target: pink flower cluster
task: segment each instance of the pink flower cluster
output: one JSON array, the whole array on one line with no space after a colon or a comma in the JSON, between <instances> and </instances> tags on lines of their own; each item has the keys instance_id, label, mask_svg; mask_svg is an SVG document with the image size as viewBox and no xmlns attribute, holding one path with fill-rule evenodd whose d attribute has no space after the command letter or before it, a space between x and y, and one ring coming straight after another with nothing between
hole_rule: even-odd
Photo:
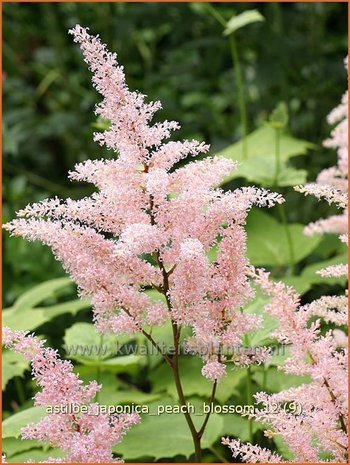
<instances>
[{"instance_id":1,"label":"pink flower cluster","mask_svg":"<svg viewBox=\"0 0 350 465\"><path fill-rule=\"evenodd\" d=\"M322 331L322 321L344 328L347 323L347 298L343 296L326 296L301 307L299 297L292 288L269 280L269 274L259 269L255 277L255 282L271 299L265 309L271 315L278 318L279 326L274 335L280 342L287 345L290 350L288 358L280 368L286 373L297 375L309 375L311 382L270 395L260 392L255 395L256 402L262 405L259 411L254 413L254 418L269 428L265 433L271 438L277 435L284 440L293 455L295 462L320 462L323 453L332 461L342 463L347 461L348 390L348 356L346 335L341 329ZM238 440L232 440L225 438L222 442L231 448L233 455L251 463L276 462L284 462L283 458L257 445L243 444ZM289 403L300 406L299 410L284 408ZM276 404L281 407L276 411Z\"/></svg>"},{"instance_id":2,"label":"pink flower cluster","mask_svg":"<svg viewBox=\"0 0 350 465\"><path fill-rule=\"evenodd\" d=\"M348 124L348 91L343 96L340 105L331 111L328 117L328 123L334 126L330 136L324 143L325 146L336 150L338 158L337 165L333 167L323 170L317 177L316 183L311 183L304 186L299 186L295 189L303 193L314 195L319 199L323 198L330 203L334 203L345 211L340 215L334 215L310 224L306 227L305 232L308 235L324 233L337 233L342 235L342 240L347 242L348 222Z\"/></svg>"},{"instance_id":3,"label":"pink flower cluster","mask_svg":"<svg viewBox=\"0 0 350 465\"><path fill-rule=\"evenodd\" d=\"M348 321L347 311L348 307L347 295L334 296L324 296L306 305L300 305L300 298L292 288L269 280L269 275L261 269L253 273L256 284L270 297L270 301L265 308L266 312L279 320L279 326L274 335L282 344L286 344L290 350L288 358L280 368L286 373L297 375L308 375L311 381L298 387L294 387L272 395L261 392L255 395L256 401L262 404L262 408L252 416L269 428L264 434L270 438L277 436L281 437L292 453L294 462L346 462L348 450L348 360L347 339L345 331ZM307 234L327 232L342 234L341 239L346 242L347 222L347 168L348 164L347 113L347 93L343 98L341 105L332 112L329 118L330 123L340 122L333 131L327 145L338 149L338 166L321 172L316 183L296 188L301 192L313 194L330 202L335 202L346 211L341 215L331 217L308 226L305 230ZM224 438L223 443L229 446L234 456L251 463L277 463L286 461L280 456L257 445L243 444L238 440ZM318 272L325 277L348 275L346 265L334 265ZM300 411L291 410L281 407L290 403L300 406ZM323 323L331 324L335 329L325 331ZM276 413L276 405L281 406Z\"/></svg>"},{"instance_id":4,"label":"pink flower cluster","mask_svg":"<svg viewBox=\"0 0 350 465\"><path fill-rule=\"evenodd\" d=\"M144 95L129 90L126 84L123 69L117 62L116 54L108 52L98 37L91 36L87 30L77 25L70 32L81 48L84 58L93 74L92 83L104 99L96 106L96 114L111 123L109 129L94 135L95 140L112 151L116 157L106 160L89 160L76 166L70 174L72 180L90 182L98 188L97 192L80 200L47 200L27 207L18 213L19 218L4 226L13 234L25 237L30 240L40 240L51 248L78 286L81 296L90 296L94 309L94 320L99 331L119 333L140 331L148 325L161 324L167 319L180 326L185 325L192 327L193 335L188 342L189 349L195 353L207 346L203 374L214 381L225 374L224 360L209 348L238 344L246 332L256 327L256 322L239 311L240 307L253 298L254 293L247 276L250 266L246 256L246 235L244 226L249 209L254 205L270 207L283 201L280 195L253 186L226 193L217 187L236 165L231 160L215 157L191 162L181 167L175 164L189 155L195 157L208 151L208 145L196 141L164 142L179 125L172 121L150 124L154 113L162 107L159 102L146 103ZM154 288L160 293L158 301L149 298L146 290ZM215 246L218 252L215 261L210 260L208 254Z\"/></svg>"},{"instance_id":5,"label":"pink flower cluster","mask_svg":"<svg viewBox=\"0 0 350 465\"><path fill-rule=\"evenodd\" d=\"M34 397L35 406L47 407L57 407L63 411L55 414L55 410L42 418L37 424L30 424L22 429L22 439L34 439L48 444L53 447L61 449L66 456L61 459L49 459L48 462L79 463L101 463L120 462L119 458L114 460L111 447L120 442L131 426L139 422L139 416L135 414L109 415L100 412L99 404L91 402L101 387L94 381L85 386L77 375L73 373L73 365L68 361L59 359L57 352L53 349L44 347L44 342L23 331L14 331L5 327L3 335L3 342L6 347L14 350L24 356L26 360L31 361L33 379L41 389ZM73 405L81 407L81 413L75 414L65 413L65 408Z\"/></svg>"}]
</instances>

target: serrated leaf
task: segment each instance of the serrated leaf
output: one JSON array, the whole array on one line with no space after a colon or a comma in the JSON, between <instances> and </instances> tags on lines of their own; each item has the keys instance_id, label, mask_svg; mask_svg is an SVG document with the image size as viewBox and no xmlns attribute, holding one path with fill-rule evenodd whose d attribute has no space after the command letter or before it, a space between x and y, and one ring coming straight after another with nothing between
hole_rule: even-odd
<instances>
[{"instance_id":1,"label":"serrated leaf","mask_svg":"<svg viewBox=\"0 0 350 465\"><path fill-rule=\"evenodd\" d=\"M291 261L295 264L310 254L316 248L322 238L318 236L308 237L303 234L304 226L300 224L289 224L288 228L292 237L294 257L290 257L288 238L286 232L285 227L276 220L270 215L264 213L259 210L254 210L248 215L247 226L248 239L247 242L247 255L254 266L287 266Z\"/></svg>"},{"instance_id":2,"label":"serrated leaf","mask_svg":"<svg viewBox=\"0 0 350 465\"><path fill-rule=\"evenodd\" d=\"M255 10L249 10L245 11L241 14L235 15L227 22L226 27L224 31L224 35L227 36L235 32L245 26L252 23L265 21L265 19L262 15L258 10L254 9Z\"/></svg>"}]
</instances>

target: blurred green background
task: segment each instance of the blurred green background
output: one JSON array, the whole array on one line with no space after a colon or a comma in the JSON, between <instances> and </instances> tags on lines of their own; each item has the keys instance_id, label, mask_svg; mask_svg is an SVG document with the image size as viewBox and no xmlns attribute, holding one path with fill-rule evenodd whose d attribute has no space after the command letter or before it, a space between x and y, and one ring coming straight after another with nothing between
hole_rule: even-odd
<instances>
[{"instance_id":1,"label":"blurred green background","mask_svg":"<svg viewBox=\"0 0 350 465\"><path fill-rule=\"evenodd\" d=\"M116 51L125 69L129 86L146 94L153 100L161 100L164 109L158 114L158 119L172 119L180 122L182 129L175 134L176 138L196 138L211 143L211 155L231 146L234 154L242 132L236 83L229 46L222 27L205 6L195 3L3 3L3 154L4 188L3 222L15 217L15 212L29 203L53 196L79 198L92 192L89 185L70 183L66 174L78 162L91 158L112 157L111 153L92 142L92 134L100 125L93 113L93 108L100 98L91 86L90 77L78 48L66 31L77 23L89 27L92 33L99 34L110 50ZM306 170L308 180L314 180L320 170L335 163L336 153L321 146L330 131L325 117L338 103L347 86L347 78L343 63L347 50L347 3L247 3L214 3L216 9L225 20L254 7L263 15L265 21L250 24L235 33L244 84L249 133L262 126L279 102L285 102L289 116L287 132L299 141L301 148L288 163L297 170ZM330 286L321 279L312 278L321 261L336 260L345 252L336 237L306 241L301 226L334 212L334 208L312 198L305 198L292 190L293 182L274 186L267 182L267 186L281 192L288 199L283 213L274 208L262 217L256 214L248 225L248 250L253 264L270 268L276 277L288 277L307 301L325 292L338 293L342 282L335 280ZM47 280L64 276L61 266L46 247L17 238L10 238L4 233L3 290L4 307L9 307L26 291ZM34 327L55 347L61 347L66 329L75 323L92 321L90 311L69 314L58 311L53 323L45 318ZM24 381L16 376L7 383L5 402L6 415L30 406L33 387L23 365L16 374L25 375ZM277 233L276 223L268 223L276 232L276 237L270 237L265 216L281 225L284 214L288 223L298 223L293 232L295 262L284 261L286 240L276 248L274 258L261 253L268 240L276 246L284 232ZM123 374L121 382L147 392L156 384L153 366ZM74 288L59 285L45 292L33 303L56 304L74 299ZM254 168L250 175L234 178L225 188L259 183L260 179ZM206 455L206 461L219 461L218 455L211 451ZM229 452L221 450L224 459L229 460ZM40 452L32 458L44 459ZM224 434L233 433L228 425ZM261 441L268 441L256 432ZM307 141L315 145L309 146L301 141ZM181 454L175 461L183 461Z\"/></svg>"}]
</instances>

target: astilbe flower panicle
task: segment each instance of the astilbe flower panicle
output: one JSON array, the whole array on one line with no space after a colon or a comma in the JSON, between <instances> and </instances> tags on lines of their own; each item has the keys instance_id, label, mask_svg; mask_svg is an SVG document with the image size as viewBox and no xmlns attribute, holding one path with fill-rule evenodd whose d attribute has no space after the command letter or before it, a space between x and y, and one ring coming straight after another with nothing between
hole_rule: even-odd
<instances>
[{"instance_id":1,"label":"astilbe flower panicle","mask_svg":"<svg viewBox=\"0 0 350 465\"><path fill-rule=\"evenodd\" d=\"M100 332L128 333L142 331L149 325L163 324L168 318L177 326L186 325L192 328L193 336L187 341L189 350L195 353L200 352L206 364L202 373L214 381L225 375L224 359L210 348L224 344L233 346L242 341L243 334L256 327L256 320L242 315L239 308L253 298L254 294L247 275L250 265L246 255L246 235L244 227L248 211L253 205L270 207L283 201L280 195L253 186L226 192L216 187L237 165L232 161L217 157L207 157L178 168L177 163L187 156L195 157L208 151L210 146L198 141L164 142L179 125L173 121L151 124L152 117L161 107L159 102L146 103L144 94L128 90L123 69L118 63L116 54L108 52L100 40L78 25L70 31L83 52L84 58L93 74L92 83L103 99L96 107L96 115L111 122L107 131L95 133L94 139L112 151L116 158L104 160L91 160L78 164L70 174L72 180L89 182L96 186L97 192L80 200L46 200L27 207L18 213L19 218L4 225L11 233L32 240L40 240L51 248L78 286L80 295L90 297L93 304L95 325ZM159 301L151 300L146 292L150 287L159 291ZM208 251L217 246L217 257L215 261L208 260Z\"/></svg>"},{"instance_id":2,"label":"astilbe flower panicle","mask_svg":"<svg viewBox=\"0 0 350 465\"><path fill-rule=\"evenodd\" d=\"M255 401L262 406L251 415L268 429L269 437L278 436L284 440L293 455L293 462L322 462L321 455L326 453L330 460L342 463L347 461L348 387L348 362L347 345L344 341L345 334L339 329L343 336L339 345L339 335L333 330L321 331L322 322L331 323L344 328L347 323L347 298L343 296L325 296L309 304L301 305L299 296L293 289L281 283L277 283L269 279L269 273L258 269L255 274L255 283L271 298L265 309L267 313L279 320L279 326L272 336L290 348L288 357L279 368L289 375L309 375L311 382L270 395L259 391L255 396ZM224 438L223 443L229 446L235 456L252 463L274 462L285 462L282 457L256 445L242 443L238 440ZM294 409L285 408L289 404L294 405Z\"/></svg>"},{"instance_id":3,"label":"astilbe flower panicle","mask_svg":"<svg viewBox=\"0 0 350 465\"><path fill-rule=\"evenodd\" d=\"M272 281L264 270L255 270L252 275L256 285L271 298L265 308L266 312L277 319L280 324L274 334L278 341L288 346L290 350L288 358L279 368L288 374L310 376L310 382L270 395L260 392L255 395L256 402L263 406L251 416L268 427L264 434L271 438L278 436L283 439L293 455L293 462L347 462L348 456L348 343L346 333L348 318L348 294L336 296L323 296L309 304L301 305L299 296L291 287ZM338 233L342 241L347 243L347 168L348 164L347 111L347 93L340 104L329 116L329 123L340 122L333 131L327 145L338 150L338 163L337 167L323 171L315 183L297 187L298 191L325 199L330 203L334 202L345 211L340 215L330 217L307 226L305 234L324 233ZM285 462L282 457L257 445L243 444L238 440L224 438L223 443L229 446L234 456L251 463L273 462ZM324 277L334 277L347 276L347 266L341 264L330 266L317 272ZM299 408L290 410L283 408L289 403ZM281 407L276 411L276 405Z\"/></svg>"},{"instance_id":4,"label":"astilbe flower panicle","mask_svg":"<svg viewBox=\"0 0 350 465\"><path fill-rule=\"evenodd\" d=\"M310 183L303 186L297 186L295 189L307 195L313 195L320 199L325 199L329 204L334 203L340 208L345 210L339 215L333 215L310 224L306 227L305 232L308 235L327 233L335 233L347 235L348 229L348 129L348 91L343 96L340 103L328 116L328 123L334 126L330 136L324 143L325 146L336 150L338 160L336 166L321 171L317 178L315 183Z\"/></svg>"},{"instance_id":5,"label":"astilbe flower panicle","mask_svg":"<svg viewBox=\"0 0 350 465\"><path fill-rule=\"evenodd\" d=\"M23 428L21 432L22 438L36 440L60 449L64 454L64 458L56 459L50 458L45 462L82 463L101 463L120 462L120 459L114 459L112 452L112 446L119 443L131 426L139 422L139 416L135 414L110 415L100 411L99 404L93 402L95 395L102 387L94 381L85 385L73 371L73 366L69 361L60 359L56 350L44 347L44 342L25 331L14 331L8 328L4 328L3 337L4 346L20 354L31 363L33 379L40 389L34 396L34 404L49 409L47 414L38 423L29 425ZM75 414L69 407L74 405L74 412L80 407L80 412Z\"/></svg>"}]
</instances>

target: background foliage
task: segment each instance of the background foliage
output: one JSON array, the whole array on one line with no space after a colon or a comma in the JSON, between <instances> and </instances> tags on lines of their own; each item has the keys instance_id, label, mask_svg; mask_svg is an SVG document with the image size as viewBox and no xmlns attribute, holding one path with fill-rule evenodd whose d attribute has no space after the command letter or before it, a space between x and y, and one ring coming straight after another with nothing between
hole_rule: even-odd
<instances>
[{"instance_id":1,"label":"background foliage","mask_svg":"<svg viewBox=\"0 0 350 465\"><path fill-rule=\"evenodd\" d=\"M230 51L223 29L203 5L194 3L44 3L40 4L8 3L3 4L3 38L4 222L14 217L15 211L34 201L53 196L78 198L90 193L90 186L70 183L65 176L75 163L90 158L112 157L110 153L92 142L92 133L103 124L93 116L93 106L99 100L78 50L66 33L76 23L87 26L114 50L125 67L129 86L163 102L161 118L178 120L183 127L175 137L204 140L211 143L211 151L242 161L238 175L228 181L224 188L250 184L268 185L287 197L286 209L251 213L248 225L248 252L253 264L270 268L273 274L295 285L306 302L325 292L337 293L342 282L333 279L330 286L313 273L321 266L319 262L338 262L345 252L336 238L304 238L302 225L331 213L331 207L294 192L291 185L314 179L321 168L335 164L335 154L320 145L330 132L325 117L338 102L347 85L343 63L347 47L347 3L270 3L239 3L213 4L226 20L248 9L257 8L266 21L248 25L235 33L243 74L248 115L249 159L241 160L241 123ZM98 344L102 342L92 329L89 302L76 301L75 290L50 252L40 244L4 235L4 306L4 323L14 328L34 330L65 355L64 344ZM117 356L89 354L73 359L84 379L98 378L105 385L98 401L104 403L145 403L154 408L160 403L172 403L177 399L169 375L159 358L121 354ZM29 409L34 390L26 364L20 358L4 351L4 417L9 417L4 429L4 449L11 461L42 460L55 454L30 441L18 441L19 426L41 414ZM116 450L128 461L183 461L191 458L192 446L182 416L146 417ZM249 440L248 420L238 416L213 415L203 442L206 461L230 461L229 454L220 444L219 437L225 434ZM209 382L200 377L200 360L184 358L181 367L191 402L203 402L208 396ZM277 358L269 367L256 368L253 374L254 390L266 389L272 391L305 381L278 373L276 366L281 360ZM217 403L245 404L246 370L236 370L230 374L218 391ZM289 117L281 139L282 170L277 182L274 178L275 150L274 130L266 124L272 111L284 101ZM268 332L252 335L251 344L265 344ZM258 425L254 425L255 442L271 441L263 437ZM135 441L147 444L142 457ZM262 302L258 300L249 311L259 311ZM159 337L168 338L168 329L160 329ZM138 341L126 339L119 342L128 346ZM171 438L158 436L171 429ZM283 450L283 444L276 443L273 447Z\"/></svg>"}]
</instances>

